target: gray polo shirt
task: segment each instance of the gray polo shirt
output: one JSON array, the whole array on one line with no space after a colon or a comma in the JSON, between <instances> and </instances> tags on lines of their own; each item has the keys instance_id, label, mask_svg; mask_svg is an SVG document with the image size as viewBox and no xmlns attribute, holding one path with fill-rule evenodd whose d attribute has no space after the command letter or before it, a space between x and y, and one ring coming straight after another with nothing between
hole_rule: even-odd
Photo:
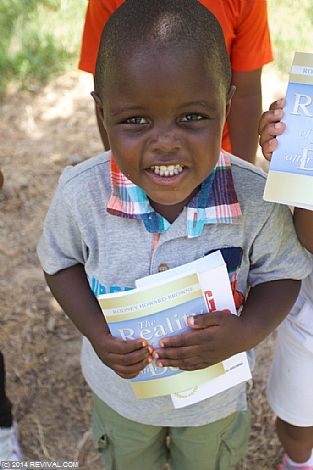
<instances>
[{"instance_id":1,"label":"gray polo shirt","mask_svg":"<svg viewBox=\"0 0 313 470\"><path fill-rule=\"evenodd\" d=\"M152 252L153 234L147 231L142 220L125 218L107 213L106 208L111 193L109 153L91 159L79 165L65 169L45 221L42 235L38 245L38 254L44 271L51 275L78 263L84 264L91 288L96 295L134 287L136 279L158 272L160 267L165 264L170 268L192 261L212 251L220 249L229 255L241 253L240 267L232 268L236 276L237 290L246 296L248 288L267 281L290 278L301 279L307 276L311 270L310 259L307 253L300 245L295 234L290 211L286 206L264 202L262 198L265 179L265 174L251 165L233 156L231 170L237 196L243 214L242 223L214 224L205 225L200 235L194 238L187 238L186 208L166 232L162 233L156 248ZM225 417L236 411L245 410L247 405L244 383L214 397L182 409L174 409L170 396L137 400L128 380L121 378L101 362L87 339L83 338L81 358L83 373L92 390L113 409L126 418L142 423L161 426L192 426L203 425Z\"/></svg>"}]
</instances>

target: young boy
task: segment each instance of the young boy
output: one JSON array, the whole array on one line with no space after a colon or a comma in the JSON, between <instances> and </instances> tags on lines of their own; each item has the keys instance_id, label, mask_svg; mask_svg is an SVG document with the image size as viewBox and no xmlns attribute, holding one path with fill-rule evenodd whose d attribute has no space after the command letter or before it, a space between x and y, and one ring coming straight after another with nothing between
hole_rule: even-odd
<instances>
[{"instance_id":1,"label":"young boy","mask_svg":"<svg viewBox=\"0 0 313 470\"><path fill-rule=\"evenodd\" d=\"M267 16L267 0L250 1L242 0L199 0L217 18L223 30L226 46L231 61L232 75L232 82L236 87L236 93L232 101L232 106L223 130L222 145L223 150L231 151L242 158L254 164L258 141L258 124L262 109L261 75L263 66L273 60ZM97 55L102 29L112 14L125 0L89 0L85 19L79 65L81 70L94 74ZM107 138L101 119L98 119L99 130L105 149L109 149Z\"/></svg>"},{"instance_id":2,"label":"young boy","mask_svg":"<svg viewBox=\"0 0 313 470\"><path fill-rule=\"evenodd\" d=\"M267 392L268 400L273 410L277 414L276 423L277 434L285 450L282 463L278 465L278 470L313 470L313 402L312 398L313 380L313 272L309 277L304 280L297 300L290 313L278 328L277 342ZM269 111L263 114L260 123L260 142L265 157L270 160L273 152L277 146L276 136L282 134L285 128L285 124L279 121L283 118L283 108L285 104L285 99L281 99L271 104ZM305 248L313 254L313 211L300 208L294 208L294 221L297 234L299 239ZM313 269L313 255L311 261Z\"/></svg>"},{"instance_id":3,"label":"young boy","mask_svg":"<svg viewBox=\"0 0 313 470\"><path fill-rule=\"evenodd\" d=\"M99 108L115 160L122 173L109 172L109 154L89 160L81 165L65 170L46 219L38 253L51 291L64 310L84 336L82 355L83 372L94 394L94 439L104 458L106 469L139 469L160 470L167 460L173 470L229 469L239 461L246 449L249 429L245 385L240 385L209 399L183 409L174 409L169 396L137 400L128 379L136 376L155 356L159 366L174 366L186 370L201 369L254 346L279 324L295 301L299 288L298 280L309 274L309 259L297 240L288 208L262 201L264 175L252 166L220 151L222 130L234 90L230 85L231 72L222 32L216 18L196 0L128 0L111 17L104 30L97 60L94 98ZM190 331L185 334L163 338L155 351L144 339L121 341L111 336L96 298L99 293L132 288L138 278L194 260L214 250L221 250L227 263L238 306L243 309L239 317L224 312L201 315L189 319ZM169 451L164 443L167 433L171 437Z\"/></svg>"}]
</instances>

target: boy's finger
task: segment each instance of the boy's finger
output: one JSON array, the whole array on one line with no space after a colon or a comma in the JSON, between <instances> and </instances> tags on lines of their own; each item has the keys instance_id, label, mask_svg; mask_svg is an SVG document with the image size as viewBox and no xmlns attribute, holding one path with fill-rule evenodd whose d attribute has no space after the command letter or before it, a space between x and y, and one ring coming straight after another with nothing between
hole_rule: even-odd
<instances>
[{"instance_id":1,"label":"boy's finger","mask_svg":"<svg viewBox=\"0 0 313 470\"><path fill-rule=\"evenodd\" d=\"M183 370L196 370L208 367L208 363L203 361L203 358L196 356L196 357L181 359L183 360L175 359L163 359L159 361L157 361L157 365L160 367L174 367Z\"/></svg>"},{"instance_id":2,"label":"boy's finger","mask_svg":"<svg viewBox=\"0 0 313 470\"><path fill-rule=\"evenodd\" d=\"M262 147L262 152L265 158L269 161L271 160L272 154L274 150L275 150L277 146L277 142L276 139L272 139L269 141L264 143Z\"/></svg>"},{"instance_id":3,"label":"boy's finger","mask_svg":"<svg viewBox=\"0 0 313 470\"><path fill-rule=\"evenodd\" d=\"M188 317L187 321L189 326L196 329L201 329L205 328L219 325L220 323L218 315L219 312L214 312L213 314L211 313L196 315ZM226 312L230 313L229 311Z\"/></svg>"},{"instance_id":4,"label":"boy's finger","mask_svg":"<svg viewBox=\"0 0 313 470\"><path fill-rule=\"evenodd\" d=\"M208 336L206 331L205 333L201 330L196 331L192 330L194 331L189 331L185 333L167 337L162 339L159 344L160 348L155 348L155 353L157 353L165 348L180 348L199 345L201 342L205 341L202 335L206 334L206 338Z\"/></svg>"},{"instance_id":5,"label":"boy's finger","mask_svg":"<svg viewBox=\"0 0 313 470\"><path fill-rule=\"evenodd\" d=\"M266 139L262 140L260 139L259 143L262 148L263 153L265 152L263 151L269 152L273 152L276 148L278 143L275 136L270 136Z\"/></svg>"},{"instance_id":6,"label":"boy's finger","mask_svg":"<svg viewBox=\"0 0 313 470\"><path fill-rule=\"evenodd\" d=\"M107 358L110 363L123 365L124 366L128 366L139 363L140 362L151 357L151 355L148 350L147 348L143 348L140 350L124 354L121 354L109 352L107 355Z\"/></svg>"},{"instance_id":7,"label":"boy's finger","mask_svg":"<svg viewBox=\"0 0 313 470\"><path fill-rule=\"evenodd\" d=\"M191 364L191 363L195 363L195 358L201 357L202 350L198 343L197 345L188 346L180 347L171 347L161 348L155 351L154 355L154 359L156 360L157 365L161 365L164 361L179 361L181 362L186 361Z\"/></svg>"},{"instance_id":8,"label":"boy's finger","mask_svg":"<svg viewBox=\"0 0 313 470\"><path fill-rule=\"evenodd\" d=\"M264 113L263 114L260 119L258 130L259 135L261 136L266 132L267 126L277 123L281 121L284 115L284 113L282 109L276 109L274 110L268 111Z\"/></svg>"},{"instance_id":9,"label":"boy's finger","mask_svg":"<svg viewBox=\"0 0 313 470\"><path fill-rule=\"evenodd\" d=\"M286 102L285 97L283 97L271 103L270 107L268 108L271 110L282 108L285 106Z\"/></svg>"},{"instance_id":10,"label":"boy's finger","mask_svg":"<svg viewBox=\"0 0 313 470\"><path fill-rule=\"evenodd\" d=\"M146 341L146 340L141 339L131 340L122 341L121 339L111 336L107 338L107 350L118 354L125 354L133 352L137 350L145 349L149 349L150 347Z\"/></svg>"},{"instance_id":11,"label":"boy's finger","mask_svg":"<svg viewBox=\"0 0 313 470\"><path fill-rule=\"evenodd\" d=\"M125 366L118 364L112 364L112 369L119 375L124 378L130 379L135 377L152 361L150 360L145 360L130 366Z\"/></svg>"},{"instance_id":12,"label":"boy's finger","mask_svg":"<svg viewBox=\"0 0 313 470\"><path fill-rule=\"evenodd\" d=\"M266 127L260 136L259 140L259 144L263 147L264 143L268 142L275 137L280 135L284 132L285 128L285 124L282 122L278 122L276 123L267 125Z\"/></svg>"}]
</instances>

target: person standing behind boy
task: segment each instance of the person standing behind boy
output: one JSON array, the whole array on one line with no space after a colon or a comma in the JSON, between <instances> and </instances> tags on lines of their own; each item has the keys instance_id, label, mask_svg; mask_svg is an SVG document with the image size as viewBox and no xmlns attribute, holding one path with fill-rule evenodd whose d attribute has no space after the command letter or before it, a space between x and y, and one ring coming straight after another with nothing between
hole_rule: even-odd
<instances>
[{"instance_id":1,"label":"person standing behind boy","mask_svg":"<svg viewBox=\"0 0 313 470\"><path fill-rule=\"evenodd\" d=\"M4 357L0 350L0 461L17 461L22 460L22 454L18 439L16 424L13 422L12 409L12 405L6 394L6 377ZM0 169L0 191L3 186L3 175Z\"/></svg>"},{"instance_id":2,"label":"person standing behind boy","mask_svg":"<svg viewBox=\"0 0 313 470\"><path fill-rule=\"evenodd\" d=\"M303 282L297 301L289 314L279 327L271 372L268 384L267 395L269 403L276 415L276 430L285 452L282 463L278 465L278 470L313 470L313 272ZM280 122L283 117L283 108L285 104L285 99L281 99L271 104L270 111L264 113L260 121L260 142L265 157L270 160L273 152L277 146L276 136L282 134L285 129L285 124ZM304 247L312 253L311 266L313 271L313 211L300 208L294 208L294 221L298 237Z\"/></svg>"},{"instance_id":3,"label":"person standing behind boy","mask_svg":"<svg viewBox=\"0 0 313 470\"><path fill-rule=\"evenodd\" d=\"M221 151L222 132L233 91L230 65L221 28L215 17L196 0L127 0L110 18L104 29L97 59L94 96L120 172L110 174L110 153L93 158L64 172L46 218L38 252L48 285L65 312L83 335L82 365L84 375L93 392L93 430L96 447L100 450L107 470L137 470L143 468L159 470L167 460L173 470L228 470L242 458L247 446L249 427L245 385L241 384L211 398L181 409L174 409L170 395L148 399L136 399L129 379L137 376L153 359L159 367L173 366L183 370L203 369L241 351L249 350L270 333L284 318L297 296L301 279L309 274L311 260L296 238L289 209L283 206L262 202L265 175L252 165ZM138 278L197 259L215 250L221 250L240 300L246 298L239 317L224 311L188 318L190 329L186 334L160 338L160 348L153 349L143 338L124 341L112 337L96 297L101 285L101 293L132 288ZM169 450L165 443L167 433L171 437Z\"/></svg>"},{"instance_id":4,"label":"person standing behind boy","mask_svg":"<svg viewBox=\"0 0 313 470\"><path fill-rule=\"evenodd\" d=\"M258 140L258 125L262 110L261 74L263 65L273 60L267 16L267 0L254 1L240 0L201 0L202 4L215 15L222 27L228 53L230 57L232 69L232 84L236 86L236 93L232 101L232 107L228 117L228 125L225 125L222 145L224 149L254 164ZM79 66L81 70L94 74L97 55L102 29L112 13L122 4L125 0L89 0L85 21ZM98 119L99 130L106 150L110 148L101 120Z\"/></svg>"},{"instance_id":5,"label":"person standing behind boy","mask_svg":"<svg viewBox=\"0 0 313 470\"><path fill-rule=\"evenodd\" d=\"M17 429L15 423L13 422L12 409L12 405L6 394L6 379L4 359L3 355L0 350L0 463L3 461L22 461L22 452L18 440Z\"/></svg>"}]
</instances>

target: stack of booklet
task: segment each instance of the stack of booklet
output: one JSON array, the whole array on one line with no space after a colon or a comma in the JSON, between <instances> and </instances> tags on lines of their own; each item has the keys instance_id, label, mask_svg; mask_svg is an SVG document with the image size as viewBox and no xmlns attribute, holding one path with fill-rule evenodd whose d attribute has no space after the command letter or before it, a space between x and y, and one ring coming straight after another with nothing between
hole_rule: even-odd
<instances>
[{"instance_id":1,"label":"stack of booklet","mask_svg":"<svg viewBox=\"0 0 313 470\"><path fill-rule=\"evenodd\" d=\"M139 338L143 338L155 348L159 347L159 340L165 337L184 333L190 329L187 323L188 316L228 309L231 313L236 314L236 310L232 294L226 266L219 250L191 263L141 279L136 281L136 289L129 291L102 295L98 299L112 335L124 340ZM131 381L135 393L138 398L147 398L170 394L175 407L180 408L210 397L247 380L252 379L247 359L246 353L240 353L222 362L201 370L185 371L170 367L158 367L154 360Z\"/></svg>"},{"instance_id":2,"label":"stack of booklet","mask_svg":"<svg viewBox=\"0 0 313 470\"><path fill-rule=\"evenodd\" d=\"M289 82L286 95L286 105L283 120L286 125L285 133L277 137L278 143L277 150L273 153L263 199L269 201L278 202L302 208L313 210L313 54L308 53L296 52L291 69Z\"/></svg>"}]
</instances>

